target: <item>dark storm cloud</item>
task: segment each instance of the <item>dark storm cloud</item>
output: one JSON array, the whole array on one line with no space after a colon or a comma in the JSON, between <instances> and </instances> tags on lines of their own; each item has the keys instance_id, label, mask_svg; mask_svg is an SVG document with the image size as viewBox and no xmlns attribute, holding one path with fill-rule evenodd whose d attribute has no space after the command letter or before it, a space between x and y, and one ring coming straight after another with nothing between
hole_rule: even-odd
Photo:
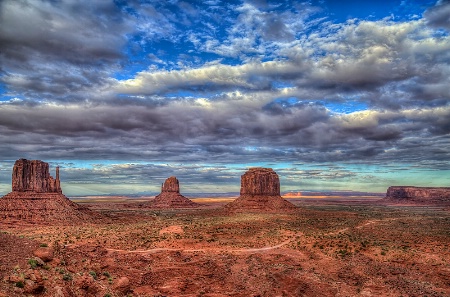
<instances>
[{"instance_id":1,"label":"dark storm cloud","mask_svg":"<svg viewBox=\"0 0 450 297\"><path fill-rule=\"evenodd\" d=\"M48 1L1 1L0 6L0 61L2 76L1 81L6 84L10 96L36 100L78 101L88 99L92 88L101 88L108 84L109 77L113 69L119 67L119 62L124 56L122 51L126 41L125 34L130 28L129 22L114 3L104 1L87 3L63 1L52 2Z\"/></svg>"},{"instance_id":2,"label":"dark storm cloud","mask_svg":"<svg viewBox=\"0 0 450 297\"><path fill-rule=\"evenodd\" d=\"M121 107L97 106L88 108L59 106L34 108L3 105L0 111L1 143L6 157L22 156L24 152L32 152L44 159L65 159L75 155L82 159L100 159L104 158L122 160L130 159L167 162L187 161L194 162L212 161L221 163L269 160L273 159L289 161L304 160L310 161L359 161L373 157L387 158L391 156L384 151L389 148L409 145L412 136L421 134L423 138L431 138L436 130L447 131L450 112L448 108L394 112L363 112L335 117L319 105L305 105L291 109L289 113L275 114L249 109L242 105L229 106L220 101L209 106L197 106L183 102L177 102L170 105L158 107L126 106ZM430 150L435 145L435 141L426 147L416 146L408 151L412 158L436 160ZM444 134L442 139L447 139L449 134Z\"/></svg>"},{"instance_id":3,"label":"dark storm cloud","mask_svg":"<svg viewBox=\"0 0 450 297\"><path fill-rule=\"evenodd\" d=\"M72 64L79 64L96 66L104 60L114 61L122 56L119 48L126 42L123 35L126 25L120 10L112 2L93 2L89 4L84 3L63 1L59 2L42 1L32 2L18 0L20 1L2 1L1 27L0 36L1 43L2 61L5 68L14 67L15 63L31 62L34 58L48 59L49 62L56 60L66 61Z\"/></svg>"},{"instance_id":4,"label":"dark storm cloud","mask_svg":"<svg viewBox=\"0 0 450 297\"><path fill-rule=\"evenodd\" d=\"M441 0L443 1L438 1L438 3L433 7L427 10L424 14L424 16L430 26L436 27L439 28L443 28L450 29L450 1L446 0Z\"/></svg>"}]
</instances>

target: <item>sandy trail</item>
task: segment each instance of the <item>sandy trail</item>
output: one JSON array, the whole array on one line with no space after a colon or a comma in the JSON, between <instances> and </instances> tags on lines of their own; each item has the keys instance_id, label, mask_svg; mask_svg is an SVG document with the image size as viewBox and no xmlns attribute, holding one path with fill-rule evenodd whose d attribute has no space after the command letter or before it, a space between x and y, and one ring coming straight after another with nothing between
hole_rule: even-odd
<instances>
[{"instance_id":1,"label":"sandy trail","mask_svg":"<svg viewBox=\"0 0 450 297\"><path fill-rule=\"evenodd\" d=\"M288 244L296 238L296 236L294 236L276 245L259 248L254 248L232 249L227 249L209 248L193 249L171 248L156 248L145 250L126 250L106 248L107 252L129 253L142 254L150 254L160 252L170 251L189 252L232 252L251 253L255 253L269 251L275 249L280 248Z\"/></svg>"}]
</instances>

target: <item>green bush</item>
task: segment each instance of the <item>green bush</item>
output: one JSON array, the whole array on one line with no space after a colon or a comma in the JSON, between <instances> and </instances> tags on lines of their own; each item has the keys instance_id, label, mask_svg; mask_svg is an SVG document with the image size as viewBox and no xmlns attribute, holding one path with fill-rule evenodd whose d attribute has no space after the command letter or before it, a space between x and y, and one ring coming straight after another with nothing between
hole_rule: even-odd
<instances>
[{"instance_id":1,"label":"green bush","mask_svg":"<svg viewBox=\"0 0 450 297\"><path fill-rule=\"evenodd\" d=\"M31 267L33 269L37 267L38 265L38 261L35 259L30 259L29 258L28 263Z\"/></svg>"}]
</instances>

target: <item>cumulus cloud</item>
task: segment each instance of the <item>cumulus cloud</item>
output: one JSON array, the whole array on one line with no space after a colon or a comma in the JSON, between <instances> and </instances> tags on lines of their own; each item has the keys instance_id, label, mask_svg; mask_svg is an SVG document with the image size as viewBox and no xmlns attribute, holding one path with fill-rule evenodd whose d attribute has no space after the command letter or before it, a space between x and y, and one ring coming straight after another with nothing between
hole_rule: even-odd
<instances>
[{"instance_id":1,"label":"cumulus cloud","mask_svg":"<svg viewBox=\"0 0 450 297\"><path fill-rule=\"evenodd\" d=\"M278 49L279 59L266 62L253 61L234 66L221 64L207 65L201 67L178 70L141 71L136 77L119 83L118 91L125 94L163 94L175 91L214 92L227 91L231 89L239 89L248 91L276 89L276 83L296 86L296 92L312 99L347 96L358 94L374 106L396 108L421 105L425 99L444 106L449 94L445 86L448 82L448 68L446 64L450 50L450 40L446 38L436 38L426 26L424 20L416 20L408 22L380 21L359 21L351 20L343 24L324 26L319 34L314 34L290 43L286 43Z\"/></svg>"}]
</instances>

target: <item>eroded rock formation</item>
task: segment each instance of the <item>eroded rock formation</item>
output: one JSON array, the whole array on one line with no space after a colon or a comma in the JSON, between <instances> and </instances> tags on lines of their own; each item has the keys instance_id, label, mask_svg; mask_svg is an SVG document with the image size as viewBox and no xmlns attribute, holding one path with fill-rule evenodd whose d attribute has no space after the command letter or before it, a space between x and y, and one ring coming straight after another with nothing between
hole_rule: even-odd
<instances>
[{"instance_id":1,"label":"eroded rock formation","mask_svg":"<svg viewBox=\"0 0 450 297\"><path fill-rule=\"evenodd\" d=\"M291 210L296 209L296 206L282 198L280 194L280 186L279 177L273 169L267 168L250 168L245 174L241 176L241 182L240 197L225 206L226 209L233 211L268 211Z\"/></svg>"},{"instance_id":2,"label":"eroded rock formation","mask_svg":"<svg viewBox=\"0 0 450 297\"><path fill-rule=\"evenodd\" d=\"M151 207L160 208L165 208L169 209L174 208L189 208L198 207L198 204L193 202L187 198L180 194L179 182L177 178L173 176L171 176L162 184L161 193L155 197L154 201L151 203Z\"/></svg>"},{"instance_id":3,"label":"eroded rock formation","mask_svg":"<svg viewBox=\"0 0 450 297\"><path fill-rule=\"evenodd\" d=\"M5 222L13 222L17 221L34 223L45 222L64 222L77 223L81 220L85 221L91 218L89 210L80 206L69 200L66 196L62 194L59 177L59 167L56 168L56 178L52 177L49 172L49 167L48 163L38 160L32 160L20 159L15 162L12 175L12 191L0 199L0 218Z\"/></svg>"},{"instance_id":4,"label":"eroded rock formation","mask_svg":"<svg viewBox=\"0 0 450 297\"><path fill-rule=\"evenodd\" d=\"M179 187L179 183L178 179L174 176L170 176L172 177L167 178L163 184L162 185L161 189L161 193L167 193L169 192L180 193Z\"/></svg>"},{"instance_id":5,"label":"eroded rock formation","mask_svg":"<svg viewBox=\"0 0 450 297\"><path fill-rule=\"evenodd\" d=\"M280 196L280 186L279 177L273 169L267 168L252 168L241 176L241 184L240 195L257 195L276 196Z\"/></svg>"},{"instance_id":6,"label":"eroded rock formation","mask_svg":"<svg viewBox=\"0 0 450 297\"><path fill-rule=\"evenodd\" d=\"M14 164L12 176L12 191L19 192L51 193L62 193L59 177L59 167L56 168L56 180L49 174L49 164L39 160L18 159Z\"/></svg>"},{"instance_id":7,"label":"eroded rock formation","mask_svg":"<svg viewBox=\"0 0 450 297\"><path fill-rule=\"evenodd\" d=\"M388 188L384 201L402 202L431 203L450 203L450 187L424 187L402 186L392 186Z\"/></svg>"}]
</instances>

